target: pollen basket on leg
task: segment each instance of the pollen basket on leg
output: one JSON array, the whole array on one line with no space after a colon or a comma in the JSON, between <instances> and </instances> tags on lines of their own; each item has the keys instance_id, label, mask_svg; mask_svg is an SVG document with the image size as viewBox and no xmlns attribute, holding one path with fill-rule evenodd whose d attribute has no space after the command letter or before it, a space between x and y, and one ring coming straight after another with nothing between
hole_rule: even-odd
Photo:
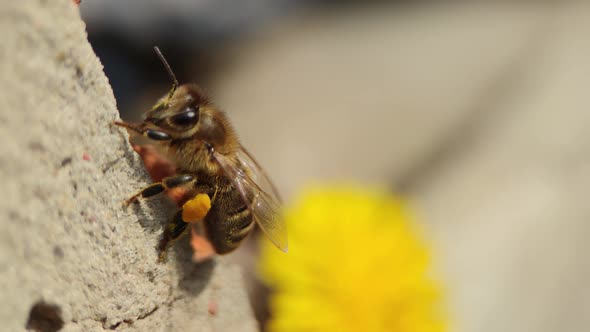
<instances>
[{"instance_id":1,"label":"pollen basket on leg","mask_svg":"<svg viewBox=\"0 0 590 332\"><path fill-rule=\"evenodd\" d=\"M209 196L206 194L198 194L192 199L186 202L183 206L182 217L184 221L188 223L197 222L201 220L206 216L208 212L211 207L211 202Z\"/></svg>"}]
</instances>

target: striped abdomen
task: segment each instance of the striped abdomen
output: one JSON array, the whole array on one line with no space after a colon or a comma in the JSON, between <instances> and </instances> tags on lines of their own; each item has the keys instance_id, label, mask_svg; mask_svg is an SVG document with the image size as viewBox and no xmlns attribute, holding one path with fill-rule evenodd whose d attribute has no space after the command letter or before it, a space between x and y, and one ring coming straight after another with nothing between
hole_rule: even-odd
<instances>
[{"instance_id":1,"label":"striped abdomen","mask_svg":"<svg viewBox=\"0 0 590 332\"><path fill-rule=\"evenodd\" d=\"M215 250L219 254L223 254L228 253L236 249L252 230L254 225L250 211L247 207L238 191L234 190L231 187L219 188L217 195L205 219L205 224L207 235Z\"/></svg>"}]
</instances>

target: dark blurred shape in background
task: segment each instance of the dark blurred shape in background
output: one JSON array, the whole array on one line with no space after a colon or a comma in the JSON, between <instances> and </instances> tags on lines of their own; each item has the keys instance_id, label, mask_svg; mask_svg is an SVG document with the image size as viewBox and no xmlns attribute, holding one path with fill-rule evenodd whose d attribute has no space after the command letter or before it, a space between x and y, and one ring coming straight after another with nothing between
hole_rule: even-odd
<instances>
[{"instance_id":1,"label":"dark blurred shape in background","mask_svg":"<svg viewBox=\"0 0 590 332\"><path fill-rule=\"evenodd\" d=\"M222 51L226 45L270 24L274 20L308 5L306 1L272 0L238 1L234 0L208 1L175 0L171 1L143 0L120 1L116 0L107 0L97 2L87 1L81 8L81 12L86 22L90 41L105 67L105 71L110 80L123 117L138 117L137 109L130 111L135 106L142 105L137 100L154 87L166 90L168 82L162 67L153 52L153 46L160 46L181 82L198 80L199 84L206 85L208 79L223 62L226 57L236 56L226 54Z\"/></svg>"},{"instance_id":2,"label":"dark blurred shape in background","mask_svg":"<svg viewBox=\"0 0 590 332\"><path fill-rule=\"evenodd\" d=\"M137 117L137 110L129 111L140 104L136 102L146 91L151 89L154 85L164 91L167 83L165 74L161 65L154 55L152 48L157 44L162 50L182 83L196 78L201 82L206 82L219 49L227 40L237 37L267 20L285 11L284 7L289 2L275 1L193 1L187 0L165 1L126 1L86 1L81 8L83 17L88 25L88 37L96 53L104 64L106 73L110 80L123 117ZM188 77L187 72L198 75L197 77Z\"/></svg>"},{"instance_id":3,"label":"dark blurred shape in background","mask_svg":"<svg viewBox=\"0 0 590 332\"><path fill-rule=\"evenodd\" d=\"M161 48L181 81L197 81L205 87L209 79L224 62L235 60L240 55L234 53L228 54L226 48L245 39L250 38L258 32L265 29L274 29L281 20L290 16L323 11L329 12L353 10L357 8L386 1L351 1L315 0L254 0L246 1L232 0L210 1L173 0L169 1L147 0L131 0L125 1L106 0L102 1L87 1L81 7L81 13L87 25L89 39L105 67L105 71L110 80L123 117L137 117L137 110L130 111L134 106L145 105L139 101L145 91L157 86L163 92L166 86L166 77L161 65L154 55L152 49L156 45Z\"/></svg>"}]
</instances>

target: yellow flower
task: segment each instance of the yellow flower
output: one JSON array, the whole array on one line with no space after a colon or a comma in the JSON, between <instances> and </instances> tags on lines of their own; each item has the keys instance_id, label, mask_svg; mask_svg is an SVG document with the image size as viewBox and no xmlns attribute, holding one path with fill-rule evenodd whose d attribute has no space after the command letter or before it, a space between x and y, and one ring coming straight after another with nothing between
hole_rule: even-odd
<instances>
[{"instance_id":1,"label":"yellow flower","mask_svg":"<svg viewBox=\"0 0 590 332\"><path fill-rule=\"evenodd\" d=\"M272 318L268 325L269 331L379 331L422 332L446 331L446 323L440 307L440 294L437 284L430 278L428 249L416 234L415 225L402 203L384 192L372 191L360 187L347 186L341 187L316 188L305 193L297 204L286 212L285 216L289 232L289 253L284 255L266 241L263 245L260 269L262 278L276 291L271 299Z\"/></svg>"}]
</instances>

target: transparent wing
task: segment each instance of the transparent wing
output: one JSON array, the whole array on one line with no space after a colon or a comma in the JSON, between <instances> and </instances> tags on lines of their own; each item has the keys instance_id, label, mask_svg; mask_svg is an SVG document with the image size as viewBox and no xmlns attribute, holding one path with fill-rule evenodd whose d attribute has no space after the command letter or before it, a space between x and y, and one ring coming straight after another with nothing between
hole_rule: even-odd
<instances>
[{"instance_id":1,"label":"transparent wing","mask_svg":"<svg viewBox=\"0 0 590 332\"><path fill-rule=\"evenodd\" d=\"M232 163L222 155L216 152L213 153L213 157L223 170L234 186L239 192L251 213L254 220L273 243L282 251L287 252L288 248L287 231L284 219L280 217L279 213L280 205L280 200L274 186L260 166L251 156L247 151L242 148L238 155L237 163ZM270 194L266 192L260 187L259 183L265 187L268 186Z\"/></svg>"},{"instance_id":2,"label":"transparent wing","mask_svg":"<svg viewBox=\"0 0 590 332\"><path fill-rule=\"evenodd\" d=\"M283 202L278 191L273 183L270 179L267 174L264 170L260 165L248 151L245 147L241 146L238 156L239 161L244 165L246 170L250 170L250 177L258 186L263 191L269 194L271 198L275 200L280 204Z\"/></svg>"}]
</instances>

